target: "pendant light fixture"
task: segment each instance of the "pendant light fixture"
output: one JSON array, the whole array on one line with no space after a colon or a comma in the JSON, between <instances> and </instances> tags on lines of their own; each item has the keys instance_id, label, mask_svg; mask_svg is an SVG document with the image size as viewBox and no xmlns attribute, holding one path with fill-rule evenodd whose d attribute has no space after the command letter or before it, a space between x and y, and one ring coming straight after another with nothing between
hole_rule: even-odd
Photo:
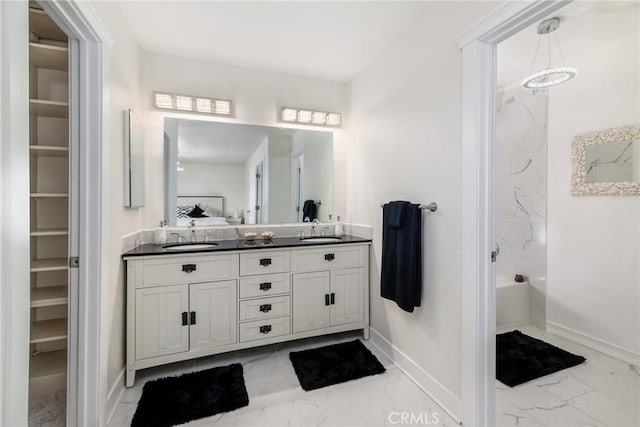
<instances>
[{"instance_id":1,"label":"pendant light fixture","mask_svg":"<svg viewBox=\"0 0 640 427\"><path fill-rule=\"evenodd\" d=\"M551 34L560 27L560 18L554 17L543 21L538 25L537 30L539 37L532 64L531 71L533 71L541 42L544 36L547 36L547 43L548 57L547 68L541 71L533 72L522 81L521 86L528 89L537 89L555 86L565 82L573 78L577 75L577 69L573 67L568 67L564 65L564 61L557 36L555 40L560 59L562 66L551 67Z\"/></svg>"}]
</instances>

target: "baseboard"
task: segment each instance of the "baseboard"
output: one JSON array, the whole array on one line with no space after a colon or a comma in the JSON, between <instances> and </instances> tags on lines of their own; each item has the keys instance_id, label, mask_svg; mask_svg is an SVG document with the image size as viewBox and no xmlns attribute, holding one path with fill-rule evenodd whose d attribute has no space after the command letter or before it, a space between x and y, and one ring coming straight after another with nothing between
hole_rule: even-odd
<instances>
[{"instance_id":1,"label":"baseboard","mask_svg":"<svg viewBox=\"0 0 640 427\"><path fill-rule=\"evenodd\" d=\"M399 369L433 400L459 424L461 424L460 415L462 407L460 399L440 383L408 356L373 328L370 328L370 342L388 358Z\"/></svg>"},{"instance_id":2,"label":"baseboard","mask_svg":"<svg viewBox=\"0 0 640 427\"><path fill-rule=\"evenodd\" d=\"M105 414L107 414L107 420L105 424L109 423L121 398L124 393L125 389L124 381L125 369L123 368L119 374L108 392L106 406L105 410Z\"/></svg>"},{"instance_id":3,"label":"baseboard","mask_svg":"<svg viewBox=\"0 0 640 427\"><path fill-rule=\"evenodd\" d=\"M546 321L546 331L575 342L617 359L635 366L640 367L640 355L629 350L580 332L559 325L552 322Z\"/></svg>"}]
</instances>

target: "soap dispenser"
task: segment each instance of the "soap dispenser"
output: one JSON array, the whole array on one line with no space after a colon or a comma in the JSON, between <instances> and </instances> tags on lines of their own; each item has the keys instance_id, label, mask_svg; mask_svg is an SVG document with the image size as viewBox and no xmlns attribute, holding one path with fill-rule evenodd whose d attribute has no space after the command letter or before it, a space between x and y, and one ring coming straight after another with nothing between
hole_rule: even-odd
<instances>
[{"instance_id":1,"label":"soap dispenser","mask_svg":"<svg viewBox=\"0 0 640 427\"><path fill-rule=\"evenodd\" d=\"M344 235L344 229L343 225L340 220L340 216L337 216L337 220L335 224L335 236L340 236Z\"/></svg>"},{"instance_id":2,"label":"soap dispenser","mask_svg":"<svg viewBox=\"0 0 640 427\"><path fill-rule=\"evenodd\" d=\"M166 225L166 221L162 220L164 221L161 221L159 227L155 229L154 242L156 244L165 244L167 241Z\"/></svg>"}]
</instances>

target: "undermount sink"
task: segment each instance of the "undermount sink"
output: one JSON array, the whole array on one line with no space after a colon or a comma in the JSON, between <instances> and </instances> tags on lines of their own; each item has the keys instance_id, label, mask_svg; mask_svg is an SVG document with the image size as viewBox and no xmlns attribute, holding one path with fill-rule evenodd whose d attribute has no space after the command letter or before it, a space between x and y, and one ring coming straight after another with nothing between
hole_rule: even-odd
<instances>
[{"instance_id":1,"label":"undermount sink","mask_svg":"<svg viewBox=\"0 0 640 427\"><path fill-rule=\"evenodd\" d=\"M178 244L171 244L165 245L162 247L166 249L181 250L186 250L207 249L212 248L218 245L218 243L180 243Z\"/></svg>"},{"instance_id":2,"label":"undermount sink","mask_svg":"<svg viewBox=\"0 0 640 427\"><path fill-rule=\"evenodd\" d=\"M339 237L304 237L306 238L301 238L302 242L305 243L322 243L339 242L343 239Z\"/></svg>"}]
</instances>

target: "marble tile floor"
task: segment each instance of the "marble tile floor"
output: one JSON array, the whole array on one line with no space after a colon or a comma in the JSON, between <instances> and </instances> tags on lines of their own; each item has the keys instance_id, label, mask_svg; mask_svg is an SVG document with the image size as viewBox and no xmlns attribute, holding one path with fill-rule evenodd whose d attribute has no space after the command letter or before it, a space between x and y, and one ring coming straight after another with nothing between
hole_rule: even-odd
<instances>
[{"instance_id":1,"label":"marble tile floor","mask_svg":"<svg viewBox=\"0 0 640 427\"><path fill-rule=\"evenodd\" d=\"M588 359L585 363L529 382L512 388L496 381L496 426L542 426L565 427L581 426L612 427L640 427L640 369L618 360L532 326L518 327L524 333L543 340L573 353L579 354Z\"/></svg>"},{"instance_id":2,"label":"marble tile floor","mask_svg":"<svg viewBox=\"0 0 640 427\"><path fill-rule=\"evenodd\" d=\"M243 363L245 380L250 401L249 406L230 412L190 422L187 426L390 426L401 424L401 417L415 416L413 425L446 426L450 427L459 425L455 421L369 342L360 338L365 344L387 369L385 373L308 392L301 389L288 357L290 352L351 340L361 337L361 333L349 333L314 338L250 349L140 371L137 376L135 386L126 390L107 426L129 426L134 413L145 382L152 379L210 368L236 362Z\"/></svg>"}]
</instances>

